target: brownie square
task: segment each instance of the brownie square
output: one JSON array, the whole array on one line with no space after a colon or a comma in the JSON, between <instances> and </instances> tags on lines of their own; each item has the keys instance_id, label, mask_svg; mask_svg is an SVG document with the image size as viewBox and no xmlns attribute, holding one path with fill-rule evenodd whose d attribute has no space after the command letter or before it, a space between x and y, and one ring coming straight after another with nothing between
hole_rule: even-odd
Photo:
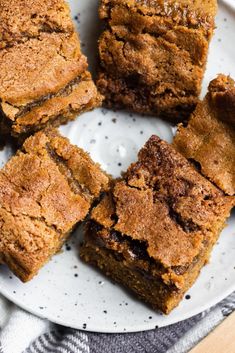
<instances>
[{"instance_id":1,"label":"brownie square","mask_svg":"<svg viewBox=\"0 0 235 353\"><path fill-rule=\"evenodd\" d=\"M87 225L85 239L81 252L82 259L87 262L99 267L105 273L131 290L154 308L167 314L178 305L185 293L192 285L198 276L202 267L208 262L211 250L224 226L234 204L234 198L227 196L207 180L181 155L170 145L153 135L141 151L137 162L131 165L121 180L117 180L111 190L92 211L91 218Z\"/></svg>"},{"instance_id":2,"label":"brownie square","mask_svg":"<svg viewBox=\"0 0 235 353\"><path fill-rule=\"evenodd\" d=\"M99 13L105 27L99 41L100 70L97 82L98 88L105 97L105 104L111 108L127 108L140 113L155 115L165 118L175 123L187 119L197 103L199 93L207 59L208 47L214 28L214 22L217 6L216 0L202 1L177 1L170 0L166 1L108 0L102 0Z\"/></svg>"},{"instance_id":3,"label":"brownie square","mask_svg":"<svg viewBox=\"0 0 235 353\"><path fill-rule=\"evenodd\" d=\"M70 144L69 140L59 135L56 130L45 130L37 133L26 140L22 148L9 161L0 172L0 259L23 281L29 281L39 270L61 247L76 225L86 217L94 200L98 198L101 192L108 189L109 177L92 161L88 154L81 149Z\"/></svg>"},{"instance_id":4,"label":"brownie square","mask_svg":"<svg viewBox=\"0 0 235 353\"><path fill-rule=\"evenodd\" d=\"M30 38L37 37L43 32L49 32L74 33L74 27L70 15L70 10L68 4L63 0L25 0L21 1L17 0L12 1L6 0L1 0L0 25L1 40L0 45L0 49L11 46L17 43L26 41Z\"/></svg>"},{"instance_id":5,"label":"brownie square","mask_svg":"<svg viewBox=\"0 0 235 353\"><path fill-rule=\"evenodd\" d=\"M175 147L187 158L195 163L202 173L226 193L230 195L235 195L235 83L233 79L228 76L220 75L210 83L207 95L204 100L200 102L190 118L187 126L180 125L177 132L174 142Z\"/></svg>"},{"instance_id":6,"label":"brownie square","mask_svg":"<svg viewBox=\"0 0 235 353\"><path fill-rule=\"evenodd\" d=\"M49 125L57 126L75 118L79 114L100 105L102 99L87 69L87 60L81 51L79 39L71 19L68 7L64 1L58 0L35 1L29 0L22 1L3 1L3 10L0 15L0 35L3 36L2 47L0 51L0 120L1 134L10 134L17 138L27 136Z\"/></svg>"}]
</instances>

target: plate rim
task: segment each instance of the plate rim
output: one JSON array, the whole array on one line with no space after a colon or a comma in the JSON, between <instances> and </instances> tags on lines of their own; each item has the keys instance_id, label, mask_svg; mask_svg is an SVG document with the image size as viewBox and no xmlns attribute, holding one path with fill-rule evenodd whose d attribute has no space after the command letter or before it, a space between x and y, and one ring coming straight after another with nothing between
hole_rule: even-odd
<instances>
[{"instance_id":1,"label":"plate rim","mask_svg":"<svg viewBox=\"0 0 235 353\"><path fill-rule=\"evenodd\" d=\"M109 330L105 329L100 329L98 330L89 326L87 329L79 325L75 325L71 326L67 324L61 319L53 317L50 317L50 315L44 315L39 311L29 308L21 302L16 299L13 295L4 292L4 289L0 287L0 294L5 297L5 298L25 311L42 319L47 320L55 324L69 328L80 330L85 332L98 333L116 334L121 333L134 333L146 331L150 331L156 329L169 326L186 320L194 317L210 309L230 295L235 291L235 282L225 291L215 297L209 301L209 303L202 305L199 309L199 307L189 311L189 314L185 313L186 314L181 315L180 320L177 316L169 323L164 324L164 322L158 325L154 324L155 319L152 322L144 323L144 321L142 325L135 325L133 329L122 329L114 328ZM206 265L209 266L210 264Z\"/></svg>"}]
</instances>

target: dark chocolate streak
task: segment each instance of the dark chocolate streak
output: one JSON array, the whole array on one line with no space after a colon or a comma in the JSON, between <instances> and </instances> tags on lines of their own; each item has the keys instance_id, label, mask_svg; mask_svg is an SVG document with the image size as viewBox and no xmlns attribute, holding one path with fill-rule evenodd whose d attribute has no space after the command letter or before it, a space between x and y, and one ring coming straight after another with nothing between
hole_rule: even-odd
<instances>
[{"instance_id":1,"label":"dark chocolate streak","mask_svg":"<svg viewBox=\"0 0 235 353\"><path fill-rule=\"evenodd\" d=\"M29 112L30 112L31 109L38 106L41 106L44 102L56 97L61 97L69 95L72 91L72 89L73 87L81 82L82 78L83 77L79 76L77 77L71 81L64 87L59 91L57 93L53 93L46 95L35 101L28 104L22 108L18 114L16 114L15 119L19 118Z\"/></svg>"},{"instance_id":2,"label":"dark chocolate streak","mask_svg":"<svg viewBox=\"0 0 235 353\"><path fill-rule=\"evenodd\" d=\"M161 276L164 272L164 267L160 264L155 262L147 253L143 245L144 243L133 240L131 240L130 251L133 255L133 260L148 261L149 265L149 270L136 266L131 266L132 270L139 273L148 280L156 281L158 282L168 290L177 292L179 290L174 283L164 283ZM104 228L97 223L93 221L88 221L87 226L87 233L93 245L92 246L98 247L104 249L104 251L111 255L116 261L121 262L126 260L124 254L121 253L113 249L108 248L105 240L98 236L98 233ZM114 241L117 243L122 243L127 241L128 236L123 236L119 233L114 231L111 232L109 240ZM159 274L156 273L152 274L150 269L152 264L156 270L159 266Z\"/></svg>"},{"instance_id":3,"label":"dark chocolate streak","mask_svg":"<svg viewBox=\"0 0 235 353\"><path fill-rule=\"evenodd\" d=\"M73 193L78 194L87 201L89 202L93 197L93 196L89 189L84 186L84 185L80 184L78 180L74 177L73 172L68 166L67 162L55 152L55 150L51 147L49 143L47 143L46 147L48 154L53 161L55 162L59 169L62 174L65 175L68 182Z\"/></svg>"},{"instance_id":4,"label":"dark chocolate streak","mask_svg":"<svg viewBox=\"0 0 235 353\"><path fill-rule=\"evenodd\" d=\"M147 242L143 242L132 238L126 235L122 235L121 233L114 230L113 229L109 230L109 237L102 238L99 233L105 228L93 220L90 220L87 226L89 235L92 236L92 241L96 243L97 246L106 248L109 243L113 242L123 244L121 243L126 243L129 249L129 253L133 258L133 260L140 260L148 262L150 266L153 266L163 273L167 270L165 268L161 263L157 262L151 257L149 255L147 249ZM189 265L181 266L174 266L170 269L178 275L183 275L192 266L198 261L198 257L196 257L193 262ZM123 255L119 260L124 260ZM143 270L146 274L152 276Z\"/></svg>"}]
</instances>

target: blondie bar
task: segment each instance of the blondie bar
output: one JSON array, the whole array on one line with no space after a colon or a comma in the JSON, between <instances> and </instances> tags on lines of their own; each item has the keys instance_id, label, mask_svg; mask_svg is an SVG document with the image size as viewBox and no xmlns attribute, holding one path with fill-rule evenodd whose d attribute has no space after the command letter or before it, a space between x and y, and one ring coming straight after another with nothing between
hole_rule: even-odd
<instances>
[{"instance_id":1,"label":"blondie bar","mask_svg":"<svg viewBox=\"0 0 235 353\"><path fill-rule=\"evenodd\" d=\"M2 37L0 53L0 124L2 133L11 134L17 138L21 136L26 136L49 125L57 126L75 118L78 114L91 109L101 104L101 95L98 93L90 74L87 70L87 61L81 50L78 36L75 31L68 7L63 0L38 0L10 1L2 0L1 4L0 23L0 33Z\"/></svg>"},{"instance_id":2,"label":"blondie bar","mask_svg":"<svg viewBox=\"0 0 235 353\"><path fill-rule=\"evenodd\" d=\"M226 193L230 195L235 195L235 83L233 79L224 75L220 75L210 83L208 93L203 101L199 103L195 111L192 115L187 126L180 125L174 141L175 147L187 158L195 162L202 173Z\"/></svg>"},{"instance_id":3,"label":"blondie bar","mask_svg":"<svg viewBox=\"0 0 235 353\"><path fill-rule=\"evenodd\" d=\"M133 291L142 299L148 303L155 309L167 313L177 306L185 293L192 285L198 276L202 267L207 263L213 246L217 239L234 204L234 198L226 196L193 168L188 161L171 146L153 135L140 152L138 161L131 165L121 180L116 181L111 191L105 195L99 204L92 210L91 219L87 225L85 239L81 252L81 256L83 260L98 267L108 275Z\"/></svg>"},{"instance_id":4,"label":"blondie bar","mask_svg":"<svg viewBox=\"0 0 235 353\"><path fill-rule=\"evenodd\" d=\"M108 189L109 178L101 170L84 151L70 144L67 139L59 135L56 130L45 130L37 133L26 140L22 148L9 161L0 172L0 261L4 262L22 281L29 281L39 270L61 247L78 222L86 217L94 200L98 198L101 192Z\"/></svg>"},{"instance_id":5,"label":"blondie bar","mask_svg":"<svg viewBox=\"0 0 235 353\"><path fill-rule=\"evenodd\" d=\"M97 82L98 87L105 98L105 103L108 107L127 108L140 113L156 115L170 120L174 123L188 118L197 103L199 93L207 59L208 47L214 28L214 22L217 6L216 0L203 1L199 0L194 1L184 0L177 1L169 0L165 1L155 0L102 0L99 12L106 28L99 39L100 70Z\"/></svg>"}]
</instances>

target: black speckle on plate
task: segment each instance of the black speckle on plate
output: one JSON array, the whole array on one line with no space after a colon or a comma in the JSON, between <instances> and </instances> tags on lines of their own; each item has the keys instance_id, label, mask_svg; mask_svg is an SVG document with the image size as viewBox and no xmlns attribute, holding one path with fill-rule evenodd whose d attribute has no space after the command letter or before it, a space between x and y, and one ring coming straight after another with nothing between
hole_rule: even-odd
<instances>
[{"instance_id":1,"label":"black speckle on plate","mask_svg":"<svg viewBox=\"0 0 235 353\"><path fill-rule=\"evenodd\" d=\"M190 295L186 295L185 298L187 300L191 299L191 296Z\"/></svg>"},{"instance_id":2,"label":"black speckle on plate","mask_svg":"<svg viewBox=\"0 0 235 353\"><path fill-rule=\"evenodd\" d=\"M74 18L75 21L79 24L80 24L80 13L78 13Z\"/></svg>"},{"instance_id":3,"label":"black speckle on plate","mask_svg":"<svg viewBox=\"0 0 235 353\"><path fill-rule=\"evenodd\" d=\"M103 313L106 314L107 314L107 310L104 310Z\"/></svg>"},{"instance_id":4,"label":"black speckle on plate","mask_svg":"<svg viewBox=\"0 0 235 353\"><path fill-rule=\"evenodd\" d=\"M102 109L101 111L103 115L105 115L109 112L105 109Z\"/></svg>"},{"instance_id":5,"label":"black speckle on plate","mask_svg":"<svg viewBox=\"0 0 235 353\"><path fill-rule=\"evenodd\" d=\"M87 328L87 324L85 322L83 325L83 329L86 329Z\"/></svg>"}]
</instances>

